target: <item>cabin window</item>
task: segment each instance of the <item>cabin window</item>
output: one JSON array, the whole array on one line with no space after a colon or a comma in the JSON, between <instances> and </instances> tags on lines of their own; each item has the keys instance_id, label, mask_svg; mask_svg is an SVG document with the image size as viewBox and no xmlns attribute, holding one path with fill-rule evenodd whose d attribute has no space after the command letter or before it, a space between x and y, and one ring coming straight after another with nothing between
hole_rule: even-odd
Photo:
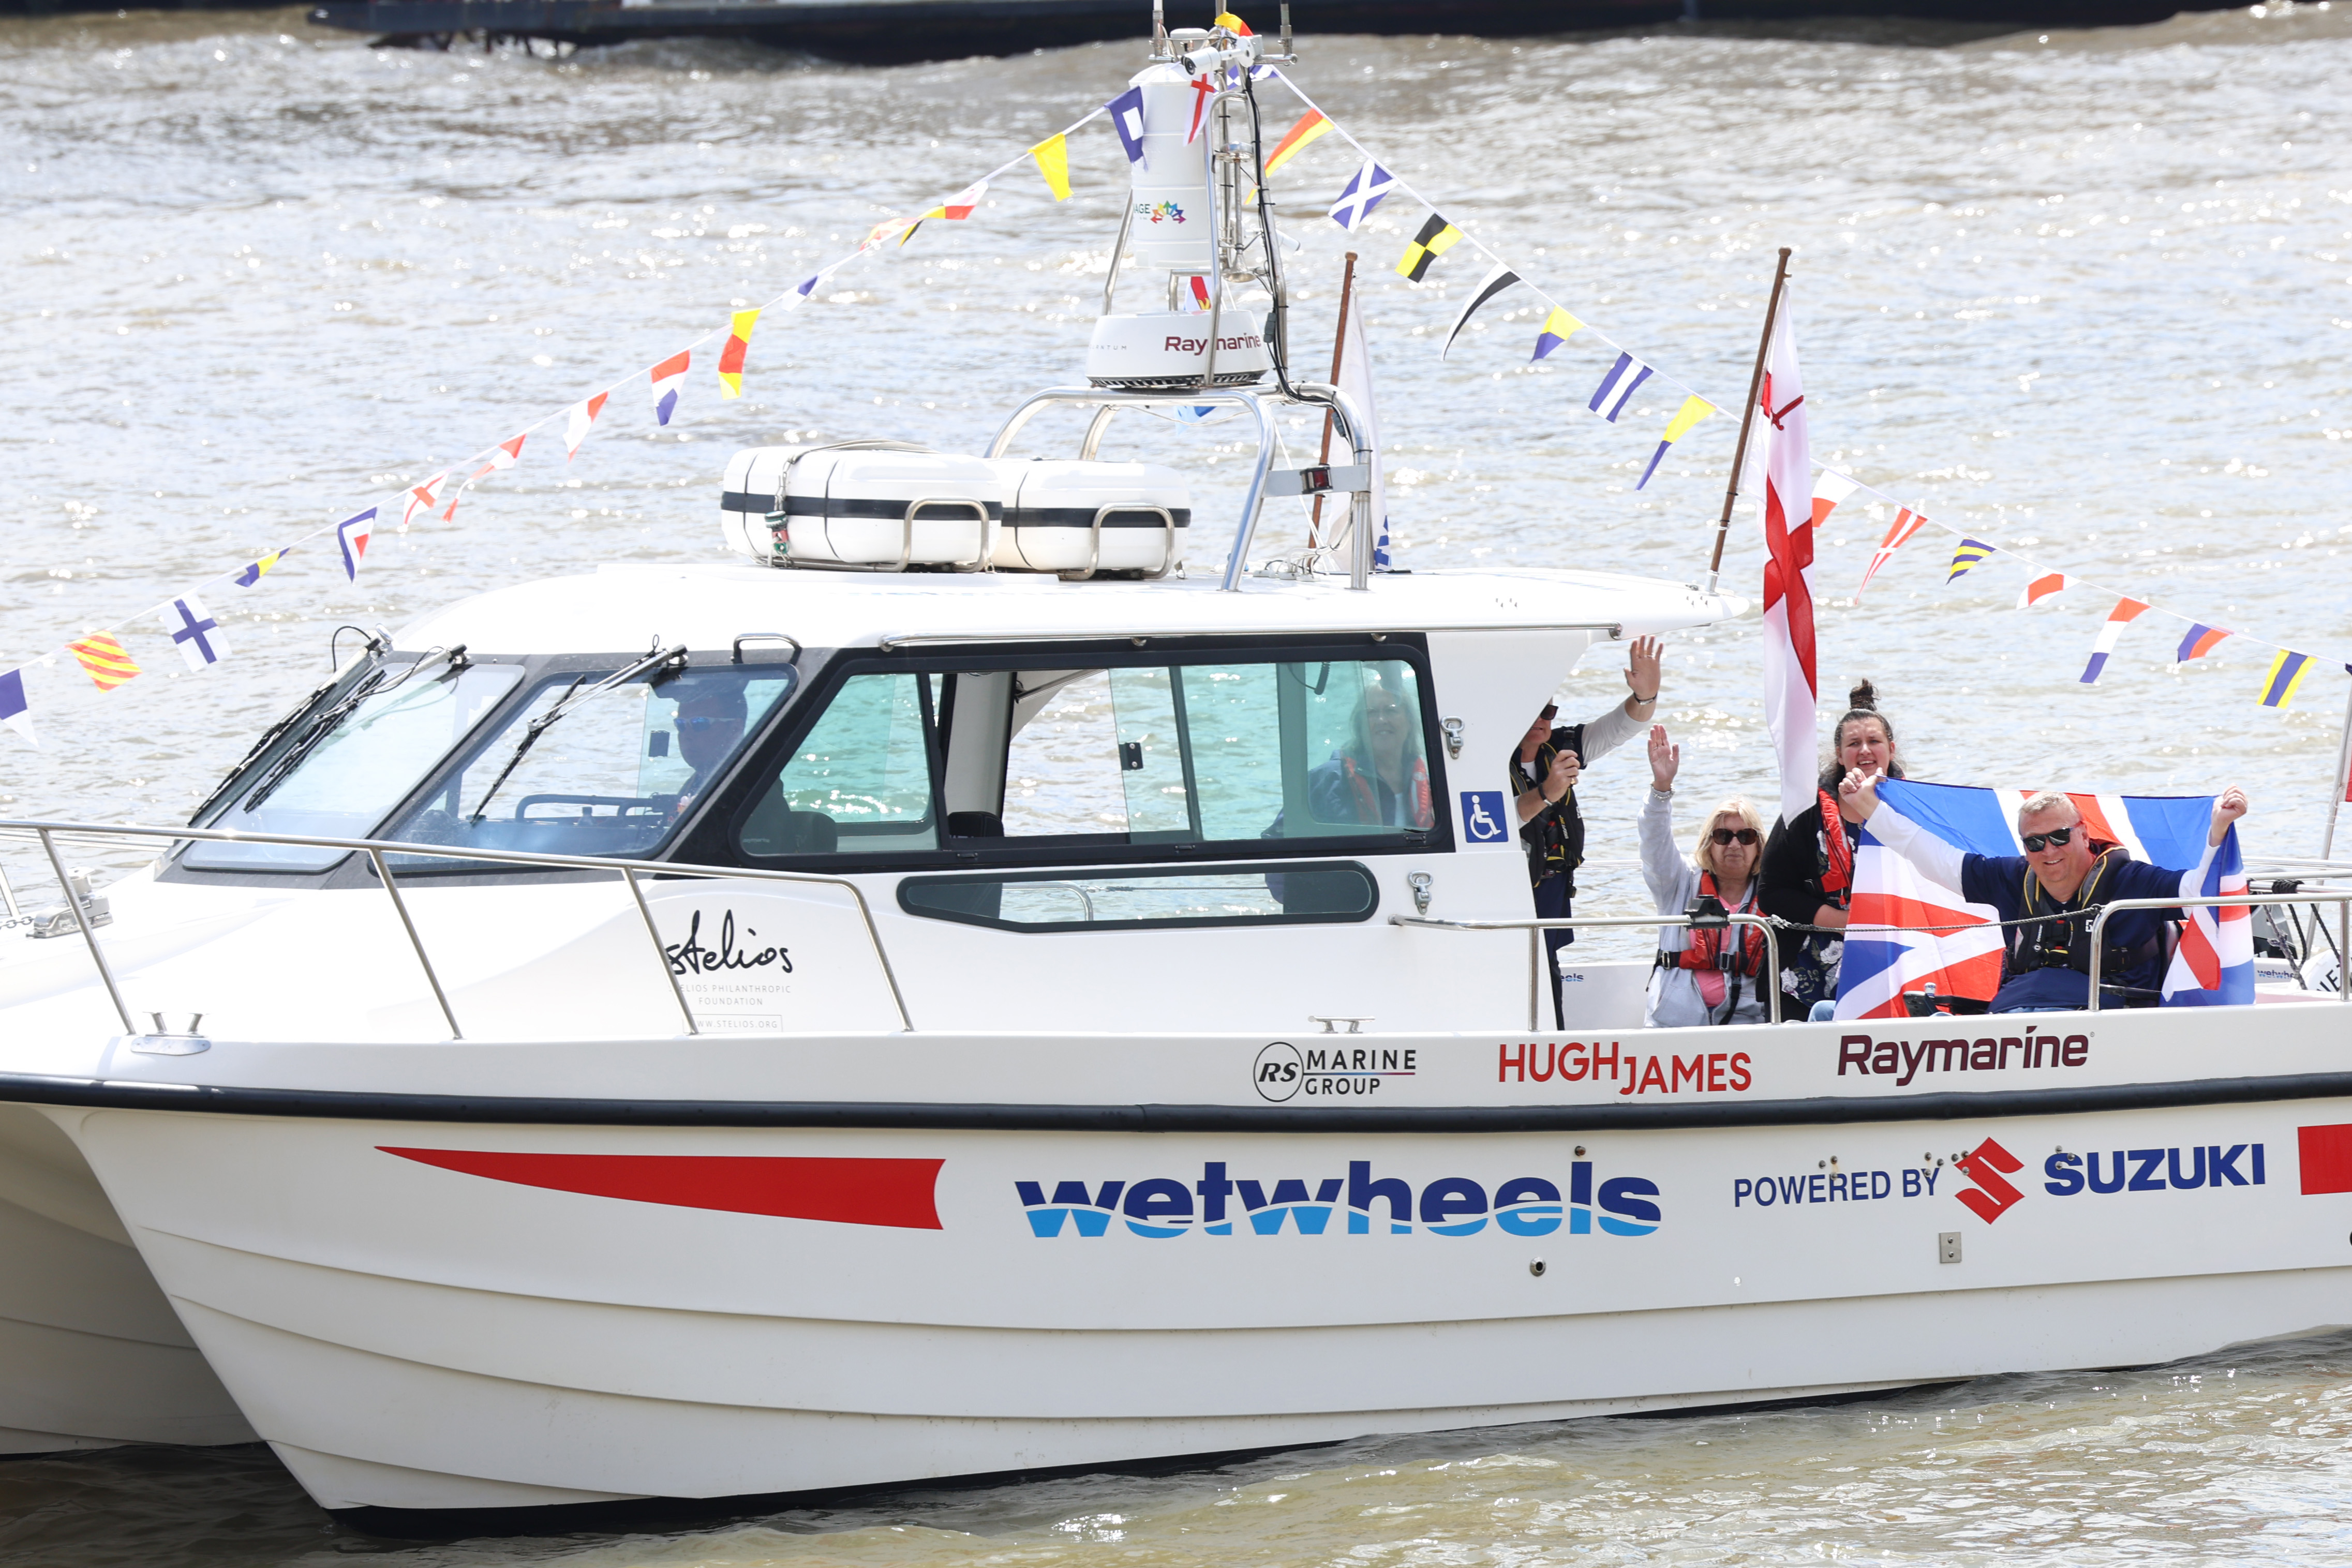
<instances>
[{"instance_id":1,"label":"cabin window","mask_svg":"<svg viewBox=\"0 0 2352 1568\"><path fill-rule=\"evenodd\" d=\"M1025 873L994 876L910 876L899 885L899 905L909 914L1009 930L1039 933L1211 926L1362 922L1378 908L1377 885L1367 869L1351 862L1285 864L1281 869L1203 867L1137 868L1108 873Z\"/></svg>"},{"instance_id":2,"label":"cabin window","mask_svg":"<svg viewBox=\"0 0 2352 1568\"><path fill-rule=\"evenodd\" d=\"M1416 663L1407 658L1218 657L1072 667L1042 652L1035 664L851 674L761 800L737 810L737 850L757 859L916 850L995 860L1042 853L1069 859L1104 851L1226 846L1225 853L1279 854L1293 841L1420 848L1446 836L1427 742L1427 706Z\"/></svg>"},{"instance_id":3,"label":"cabin window","mask_svg":"<svg viewBox=\"0 0 2352 1568\"><path fill-rule=\"evenodd\" d=\"M196 826L254 832L344 838L367 838L407 794L512 690L523 674L519 665L477 663L454 671L442 664L378 666L329 695L280 734ZM191 843L180 863L196 870L314 872L331 867L347 852L334 848L201 842Z\"/></svg>"},{"instance_id":4,"label":"cabin window","mask_svg":"<svg viewBox=\"0 0 2352 1568\"><path fill-rule=\"evenodd\" d=\"M933 677L908 673L857 674L845 682L816 723L760 792L757 803L740 831L740 847L754 855L891 852L938 849L939 841L927 736Z\"/></svg>"},{"instance_id":5,"label":"cabin window","mask_svg":"<svg viewBox=\"0 0 2352 1568\"><path fill-rule=\"evenodd\" d=\"M610 671L565 674L551 678L384 836L411 842L522 852L614 857L641 856L656 847L706 792L797 678L790 666L767 664L667 671L600 689ZM404 870L448 869L457 863L438 856L396 856L394 862Z\"/></svg>"}]
</instances>

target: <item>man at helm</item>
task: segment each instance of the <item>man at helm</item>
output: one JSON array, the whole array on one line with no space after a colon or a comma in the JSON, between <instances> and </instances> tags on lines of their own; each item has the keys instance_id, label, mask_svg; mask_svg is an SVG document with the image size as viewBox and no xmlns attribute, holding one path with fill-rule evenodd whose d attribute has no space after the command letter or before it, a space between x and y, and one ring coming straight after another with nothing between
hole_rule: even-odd
<instances>
[{"instance_id":1,"label":"man at helm","mask_svg":"<svg viewBox=\"0 0 2352 1568\"><path fill-rule=\"evenodd\" d=\"M2066 794L2046 791L2026 800L2017 815L2023 857L1993 857L1960 852L1876 800L1876 779L1851 771L1840 786L1840 795L1868 825L1873 837L1969 901L1997 907L2005 925L2004 981L1989 1007L1992 1012L2073 1010L2088 1005L2089 932L2096 911L2109 901L2180 896L2187 873L2134 862L2122 847L2094 837ZM2163 939L2167 921L2179 918L2179 910L2120 911L2103 928L2102 1004L2152 1005L2159 999L2166 956ZM2208 842L2216 847L2249 806L2243 789L2232 785L2216 798Z\"/></svg>"}]
</instances>

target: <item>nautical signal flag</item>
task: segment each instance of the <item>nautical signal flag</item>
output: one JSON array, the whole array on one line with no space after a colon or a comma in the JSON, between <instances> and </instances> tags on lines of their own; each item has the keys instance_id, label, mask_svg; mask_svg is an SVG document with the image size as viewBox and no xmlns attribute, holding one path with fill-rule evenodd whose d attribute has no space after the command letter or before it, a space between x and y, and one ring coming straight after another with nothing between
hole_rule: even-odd
<instances>
[{"instance_id":1,"label":"nautical signal flag","mask_svg":"<svg viewBox=\"0 0 2352 1568\"><path fill-rule=\"evenodd\" d=\"M112 690L142 674L141 667L110 633L100 632L67 645L93 682L102 692Z\"/></svg>"},{"instance_id":2,"label":"nautical signal flag","mask_svg":"<svg viewBox=\"0 0 2352 1568\"><path fill-rule=\"evenodd\" d=\"M2019 599L2017 608L2023 610L2042 600L2064 591L2074 585L2074 580L2063 573L2053 573L2032 579L2023 589Z\"/></svg>"},{"instance_id":3,"label":"nautical signal flag","mask_svg":"<svg viewBox=\"0 0 2352 1568\"><path fill-rule=\"evenodd\" d=\"M2111 611L2095 641L2093 653L2078 683L2085 685L2097 685L2124 627L2150 608L2147 603L2126 597L2120 599Z\"/></svg>"},{"instance_id":4,"label":"nautical signal flag","mask_svg":"<svg viewBox=\"0 0 2352 1568\"><path fill-rule=\"evenodd\" d=\"M499 444L492 449L484 466L477 470L467 482L467 487L491 473L512 467L519 462L520 453L528 435L527 432ZM453 517L457 500L453 497L445 517Z\"/></svg>"},{"instance_id":5,"label":"nautical signal flag","mask_svg":"<svg viewBox=\"0 0 2352 1568\"><path fill-rule=\"evenodd\" d=\"M1394 270L1415 284L1423 280L1433 260L1461 240L1463 232L1433 211L1409 245Z\"/></svg>"},{"instance_id":6,"label":"nautical signal flag","mask_svg":"<svg viewBox=\"0 0 2352 1568\"><path fill-rule=\"evenodd\" d=\"M1813 489L1811 513L1812 525L1817 529L1823 525L1837 507L1859 486L1859 482L1837 471L1824 467L1817 476Z\"/></svg>"},{"instance_id":7,"label":"nautical signal flag","mask_svg":"<svg viewBox=\"0 0 2352 1568\"><path fill-rule=\"evenodd\" d=\"M32 726L25 691L22 668L0 674L0 724L16 732L29 744L38 747L38 742Z\"/></svg>"},{"instance_id":8,"label":"nautical signal flag","mask_svg":"<svg viewBox=\"0 0 2352 1568\"><path fill-rule=\"evenodd\" d=\"M1066 135L1058 133L1028 149L1028 152L1056 202L1067 200L1071 193Z\"/></svg>"},{"instance_id":9,"label":"nautical signal flag","mask_svg":"<svg viewBox=\"0 0 2352 1568\"><path fill-rule=\"evenodd\" d=\"M1541 361L1584 327L1584 323L1564 308L1555 308L1549 311L1539 331L1530 362Z\"/></svg>"},{"instance_id":10,"label":"nautical signal flag","mask_svg":"<svg viewBox=\"0 0 2352 1568\"><path fill-rule=\"evenodd\" d=\"M1521 281L1517 274L1506 266L1497 265L1490 271L1463 304L1441 350L1441 359L1447 357L1453 345L1475 312L1493 298Z\"/></svg>"},{"instance_id":11,"label":"nautical signal flag","mask_svg":"<svg viewBox=\"0 0 2352 1568\"><path fill-rule=\"evenodd\" d=\"M191 595L173 600L163 615L166 626L192 672L200 673L229 655L230 651L217 621L209 615L202 602Z\"/></svg>"},{"instance_id":12,"label":"nautical signal flag","mask_svg":"<svg viewBox=\"0 0 2352 1568\"><path fill-rule=\"evenodd\" d=\"M1310 110L1293 125L1265 159L1262 172L1268 176L1331 129L1331 121L1318 110Z\"/></svg>"},{"instance_id":13,"label":"nautical signal flag","mask_svg":"<svg viewBox=\"0 0 2352 1568\"><path fill-rule=\"evenodd\" d=\"M1652 367L1626 352L1621 352L1588 402L1589 409L1609 422L1615 423L1636 390L1653 373Z\"/></svg>"},{"instance_id":14,"label":"nautical signal flag","mask_svg":"<svg viewBox=\"0 0 2352 1568\"><path fill-rule=\"evenodd\" d=\"M2184 664L2203 656L2232 633L2227 631L2200 623L2193 623L2189 632L2182 639L2176 653L2176 664Z\"/></svg>"},{"instance_id":15,"label":"nautical signal flag","mask_svg":"<svg viewBox=\"0 0 2352 1568\"><path fill-rule=\"evenodd\" d=\"M1636 486L1637 490L1644 487L1671 446L1697 423L1716 412L1715 406L1696 395L1687 395L1681 408L1670 422L1661 441ZM1820 507L1816 500L1817 524Z\"/></svg>"},{"instance_id":16,"label":"nautical signal flag","mask_svg":"<svg viewBox=\"0 0 2352 1568\"><path fill-rule=\"evenodd\" d=\"M290 552L293 547L283 547L278 549L264 554L240 570L233 578L236 586L248 588L255 586Z\"/></svg>"},{"instance_id":17,"label":"nautical signal flag","mask_svg":"<svg viewBox=\"0 0 2352 1568\"><path fill-rule=\"evenodd\" d=\"M372 535L373 524L377 515L376 508L372 507L336 525L336 536L341 561L348 580L356 582Z\"/></svg>"},{"instance_id":18,"label":"nautical signal flag","mask_svg":"<svg viewBox=\"0 0 2352 1568\"><path fill-rule=\"evenodd\" d=\"M1879 547L1874 550L1855 596L1857 601L1878 570L1890 560L1902 545L1909 540L1927 521L1924 516L1906 508L1900 509Z\"/></svg>"},{"instance_id":19,"label":"nautical signal flag","mask_svg":"<svg viewBox=\"0 0 2352 1568\"><path fill-rule=\"evenodd\" d=\"M567 412L564 439L568 462L572 460L589 433L609 397L609 393L602 392L572 406Z\"/></svg>"},{"instance_id":20,"label":"nautical signal flag","mask_svg":"<svg viewBox=\"0 0 2352 1568\"><path fill-rule=\"evenodd\" d=\"M682 386L691 364L691 350L684 350L656 364L649 372L658 424L667 426L675 412Z\"/></svg>"},{"instance_id":21,"label":"nautical signal flag","mask_svg":"<svg viewBox=\"0 0 2352 1568\"><path fill-rule=\"evenodd\" d=\"M1948 585L1962 577L1994 552L1996 548L1987 543L1964 537L1955 550L1947 580Z\"/></svg>"},{"instance_id":22,"label":"nautical signal flag","mask_svg":"<svg viewBox=\"0 0 2352 1568\"><path fill-rule=\"evenodd\" d=\"M730 335L722 348L718 368L718 374L725 397L737 398L741 396L741 381L750 340L761 312L758 308L734 312L731 318Z\"/></svg>"},{"instance_id":23,"label":"nautical signal flag","mask_svg":"<svg viewBox=\"0 0 2352 1568\"><path fill-rule=\"evenodd\" d=\"M444 471L432 476L409 491L401 524L402 530L405 530L418 509L429 509L437 504L439 489L448 477L447 472Z\"/></svg>"},{"instance_id":24,"label":"nautical signal flag","mask_svg":"<svg viewBox=\"0 0 2352 1568\"><path fill-rule=\"evenodd\" d=\"M1377 206L1396 186L1396 179L1373 161L1367 160L1351 176L1329 211L1330 217L1345 230L1354 233Z\"/></svg>"},{"instance_id":25,"label":"nautical signal flag","mask_svg":"<svg viewBox=\"0 0 2352 1568\"><path fill-rule=\"evenodd\" d=\"M1142 139L1144 131L1143 96L1140 87L1131 87L1105 105L1130 166L1143 162L1145 156Z\"/></svg>"},{"instance_id":26,"label":"nautical signal flag","mask_svg":"<svg viewBox=\"0 0 2352 1568\"><path fill-rule=\"evenodd\" d=\"M2313 666L2309 655L2282 648L2273 660L2266 678L2258 706L2283 710L2290 706L2296 690Z\"/></svg>"},{"instance_id":27,"label":"nautical signal flag","mask_svg":"<svg viewBox=\"0 0 2352 1568\"><path fill-rule=\"evenodd\" d=\"M959 222L969 219L988 188L987 181L982 181L921 214L909 224L898 241L901 246L907 244L924 222L932 219Z\"/></svg>"},{"instance_id":28,"label":"nautical signal flag","mask_svg":"<svg viewBox=\"0 0 2352 1568\"><path fill-rule=\"evenodd\" d=\"M1236 16L1229 12L1223 12L1215 17L1213 26L1223 28L1240 37L1245 37L1253 36L1250 28Z\"/></svg>"}]
</instances>

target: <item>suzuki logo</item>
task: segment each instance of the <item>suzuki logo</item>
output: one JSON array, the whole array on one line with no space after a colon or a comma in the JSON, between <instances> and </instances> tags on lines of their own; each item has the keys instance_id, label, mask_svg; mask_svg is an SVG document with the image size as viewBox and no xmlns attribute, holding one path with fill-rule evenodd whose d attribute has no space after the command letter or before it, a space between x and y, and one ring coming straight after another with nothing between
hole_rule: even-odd
<instances>
[{"instance_id":1,"label":"suzuki logo","mask_svg":"<svg viewBox=\"0 0 2352 1568\"><path fill-rule=\"evenodd\" d=\"M2021 1199L2023 1194L2004 1178L2004 1175L2021 1170L2021 1162L1990 1137L1970 1153L1956 1160L1956 1167L1970 1178L1979 1190L1958 1190L1955 1196L1980 1218L1990 1225Z\"/></svg>"}]
</instances>

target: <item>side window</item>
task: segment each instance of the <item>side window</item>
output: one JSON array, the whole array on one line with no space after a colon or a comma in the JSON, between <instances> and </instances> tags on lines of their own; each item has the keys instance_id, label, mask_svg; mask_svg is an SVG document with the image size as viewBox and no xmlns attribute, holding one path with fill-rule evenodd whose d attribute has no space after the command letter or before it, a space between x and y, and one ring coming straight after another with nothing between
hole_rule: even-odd
<instances>
[{"instance_id":1,"label":"side window","mask_svg":"<svg viewBox=\"0 0 2352 1568\"><path fill-rule=\"evenodd\" d=\"M761 794L739 831L740 845L749 854L765 856L839 852L862 854L938 849L940 839L932 792L923 694L917 683L935 678L895 672L856 675L847 680Z\"/></svg>"},{"instance_id":2,"label":"side window","mask_svg":"<svg viewBox=\"0 0 2352 1568\"><path fill-rule=\"evenodd\" d=\"M1405 662L1344 660L1181 668L1184 703L1204 834L1212 839L1350 836L1433 830L1437 823L1417 676Z\"/></svg>"}]
</instances>

